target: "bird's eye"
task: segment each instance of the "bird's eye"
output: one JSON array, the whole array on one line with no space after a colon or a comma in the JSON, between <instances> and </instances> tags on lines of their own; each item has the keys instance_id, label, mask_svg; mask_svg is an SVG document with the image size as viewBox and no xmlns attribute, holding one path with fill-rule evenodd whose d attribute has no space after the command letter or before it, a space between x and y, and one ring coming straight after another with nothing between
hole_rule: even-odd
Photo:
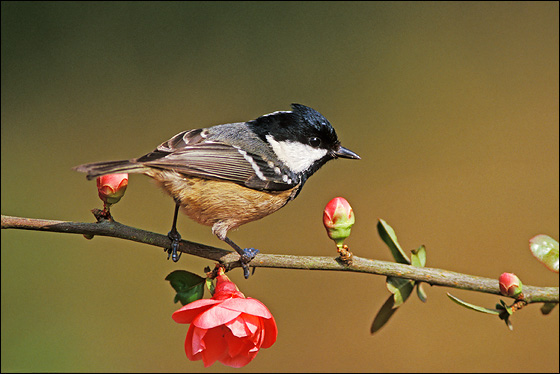
<instances>
[{"instance_id":1,"label":"bird's eye","mask_svg":"<svg viewBox=\"0 0 560 374\"><path fill-rule=\"evenodd\" d=\"M316 148L320 146L321 142L321 140L317 137L310 137L308 140L308 144L313 147Z\"/></svg>"}]
</instances>

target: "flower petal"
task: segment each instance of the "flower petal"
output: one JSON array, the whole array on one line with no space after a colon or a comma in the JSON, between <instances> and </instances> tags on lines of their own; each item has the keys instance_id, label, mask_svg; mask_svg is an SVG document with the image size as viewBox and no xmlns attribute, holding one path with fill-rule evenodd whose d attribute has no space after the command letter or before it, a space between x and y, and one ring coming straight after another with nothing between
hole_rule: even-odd
<instances>
[{"instance_id":1,"label":"flower petal","mask_svg":"<svg viewBox=\"0 0 560 374\"><path fill-rule=\"evenodd\" d=\"M203 329L198 328L191 324L187 335L191 334L190 335L190 347L193 356L198 354L205 350L206 348L204 340L204 337L209 330Z\"/></svg>"},{"instance_id":2,"label":"flower petal","mask_svg":"<svg viewBox=\"0 0 560 374\"><path fill-rule=\"evenodd\" d=\"M262 319L261 321L263 324L263 329L264 339L262 343L262 348L267 348L271 346L276 342L278 331L276 323L273 317L269 319Z\"/></svg>"},{"instance_id":3,"label":"flower petal","mask_svg":"<svg viewBox=\"0 0 560 374\"><path fill-rule=\"evenodd\" d=\"M172 314L173 320L178 323L192 323L192 320L209 308L216 304L218 304L222 301L210 299L201 299L190 303L184 306Z\"/></svg>"},{"instance_id":4,"label":"flower petal","mask_svg":"<svg viewBox=\"0 0 560 374\"><path fill-rule=\"evenodd\" d=\"M268 309L263 303L258 300L248 297L250 298L233 298L225 300L220 306L224 308L249 314L265 318L272 318L272 315Z\"/></svg>"},{"instance_id":5,"label":"flower petal","mask_svg":"<svg viewBox=\"0 0 560 374\"><path fill-rule=\"evenodd\" d=\"M254 352L247 355L238 355L233 357L229 356L224 357L219 361L221 362L225 365L236 368L240 368L246 365L252 361L255 357L258 352Z\"/></svg>"},{"instance_id":6,"label":"flower petal","mask_svg":"<svg viewBox=\"0 0 560 374\"><path fill-rule=\"evenodd\" d=\"M243 338L251 335L252 334L247 327L245 322L243 318L244 314L240 314L237 318L225 324L225 325L231 332L235 337Z\"/></svg>"},{"instance_id":7,"label":"flower petal","mask_svg":"<svg viewBox=\"0 0 560 374\"><path fill-rule=\"evenodd\" d=\"M250 350L254 348L254 344L253 344L252 340L245 338L240 338L236 337L231 334L225 336L228 347L228 354L231 358L241 354L247 354Z\"/></svg>"},{"instance_id":8,"label":"flower petal","mask_svg":"<svg viewBox=\"0 0 560 374\"><path fill-rule=\"evenodd\" d=\"M245 313L241 316L243 316L243 320L245 323L246 328L250 333L250 335L254 335L257 331L257 330L262 329L262 325L261 321L263 318L248 314Z\"/></svg>"},{"instance_id":9,"label":"flower petal","mask_svg":"<svg viewBox=\"0 0 560 374\"><path fill-rule=\"evenodd\" d=\"M228 309L222 308L221 305L217 305L214 307L209 309L202 313L192 320L192 323L198 327L208 329L218 326L222 325L238 317L242 312L235 311Z\"/></svg>"},{"instance_id":10,"label":"flower petal","mask_svg":"<svg viewBox=\"0 0 560 374\"><path fill-rule=\"evenodd\" d=\"M256 341L254 336L259 333L258 329L262 329L261 317L258 317L243 313L234 320L229 322L224 325L229 328L233 335L240 338L244 338L246 337L250 339L254 342Z\"/></svg>"},{"instance_id":11,"label":"flower petal","mask_svg":"<svg viewBox=\"0 0 560 374\"><path fill-rule=\"evenodd\" d=\"M204 337L204 344L207 348L201 352L203 361L205 367L211 366L216 360L221 360L228 355L228 346L224 338L224 334L229 332L221 326L212 329L208 331Z\"/></svg>"},{"instance_id":12,"label":"flower petal","mask_svg":"<svg viewBox=\"0 0 560 374\"><path fill-rule=\"evenodd\" d=\"M237 338L230 333L225 335L226 342L229 348L228 355L224 356L220 361L224 364L229 366L238 368L247 365L251 361L252 361L258 352L258 348L253 344L252 340L243 338Z\"/></svg>"}]
</instances>

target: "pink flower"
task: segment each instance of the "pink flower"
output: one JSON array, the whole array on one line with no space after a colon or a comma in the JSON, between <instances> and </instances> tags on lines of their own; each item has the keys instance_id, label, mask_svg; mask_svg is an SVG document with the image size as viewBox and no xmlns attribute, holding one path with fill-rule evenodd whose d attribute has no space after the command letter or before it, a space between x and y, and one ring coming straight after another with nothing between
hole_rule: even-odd
<instances>
[{"instance_id":1,"label":"pink flower","mask_svg":"<svg viewBox=\"0 0 560 374\"><path fill-rule=\"evenodd\" d=\"M97 185L99 198L106 204L115 204L124 196L128 183L128 176L127 172L122 174L110 174L101 176L97 178Z\"/></svg>"},{"instance_id":2,"label":"pink flower","mask_svg":"<svg viewBox=\"0 0 560 374\"><path fill-rule=\"evenodd\" d=\"M351 228L355 221L353 210L347 200L342 197L336 197L329 202L324 209L323 220L324 225L330 238L335 241L338 245L342 245L343 241L350 235Z\"/></svg>"},{"instance_id":3,"label":"pink flower","mask_svg":"<svg viewBox=\"0 0 560 374\"><path fill-rule=\"evenodd\" d=\"M518 297L522 294L522 283L518 277L512 273L503 273L499 278L499 285L501 293L505 296Z\"/></svg>"},{"instance_id":4,"label":"pink flower","mask_svg":"<svg viewBox=\"0 0 560 374\"><path fill-rule=\"evenodd\" d=\"M177 322L190 324L185 341L185 349L188 359L193 361L202 359L205 367L211 366L215 361L219 361L226 365L237 368L245 366L254 359L260 348L268 348L275 343L277 336L277 327L273 316L264 304L254 298L246 298L222 271L217 278L214 294L211 299L201 299L186 305L172 314L172 318Z\"/></svg>"}]
</instances>

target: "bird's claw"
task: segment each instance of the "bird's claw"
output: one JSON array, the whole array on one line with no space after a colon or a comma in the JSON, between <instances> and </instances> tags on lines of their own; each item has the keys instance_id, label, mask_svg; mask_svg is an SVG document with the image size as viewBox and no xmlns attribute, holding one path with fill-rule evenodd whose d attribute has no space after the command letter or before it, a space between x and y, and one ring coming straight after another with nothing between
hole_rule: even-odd
<instances>
[{"instance_id":1,"label":"bird's claw","mask_svg":"<svg viewBox=\"0 0 560 374\"><path fill-rule=\"evenodd\" d=\"M179 260L181 256L182 252L178 251L180 240L181 242L181 236L177 230L172 230L168 233L168 237L172 242L170 248L163 249L168 253L168 261L171 256L172 261L175 262L179 261Z\"/></svg>"},{"instance_id":2,"label":"bird's claw","mask_svg":"<svg viewBox=\"0 0 560 374\"><path fill-rule=\"evenodd\" d=\"M250 263L255 256L261 252L257 249L253 248L245 248L239 253L240 257L240 262L243 269L245 279L249 279L250 273L248 263Z\"/></svg>"}]
</instances>

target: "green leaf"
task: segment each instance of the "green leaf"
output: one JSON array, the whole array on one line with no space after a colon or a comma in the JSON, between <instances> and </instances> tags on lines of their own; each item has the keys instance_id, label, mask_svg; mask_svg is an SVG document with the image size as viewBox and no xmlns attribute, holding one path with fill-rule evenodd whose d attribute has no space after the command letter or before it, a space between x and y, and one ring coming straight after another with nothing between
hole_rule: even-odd
<instances>
[{"instance_id":1,"label":"green leaf","mask_svg":"<svg viewBox=\"0 0 560 374\"><path fill-rule=\"evenodd\" d=\"M412 252L411 261L412 265L416 267L424 267L426 263L426 254L425 245L421 245L418 249L410 251ZM421 301L425 303L427 300L427 295L422 286L421 282L417 282L416 287L417 295Z\"/></svg>"},{"instance_id":2,"label":"green leaf","mask_svg":"<svg viewBox=\"0 0 560 374\"><path fill-rule=\"evenodd\" d=\"M386 301L377 314L371 326L370 331L371 335L375 333L384 326L395 312L396 312L397 308L393 308L394 302L393 296L390 296Z\"/></svg>"},{"instance_id":3,"label":"green leaf","mask_svg":"<svg viewBox=\"0 0 560 374\"><path fill-rule=\"evenodd\" d=\"M503 320L511 331L513 331L513 325L509 318L513 314L513 310L509 307L507 305L503 300L500 300L500 304L496 304L496 307L499 312L499 318Z\"/></svg>"},{"instance_id":4,"label":"green leaf","mask_svg":"<svg viewBox=\"0 0 560 374\"><path fill-rule=\"evenodd\" d=\"M421 282L417 282L416 289L417 291L417 295L422 302L427 302L427 295L425 291L422 286Z\"/></svg>"},{"instance_id":5,"label":"green leaf","mask_svg":"<svg viewBox=\"0 0 560 374\"><path fill-rule=\"evenodd\" d=\"M498 310L493 309L489 309L465 302L447 292L447 296L453 301L460 305L469 309L484 313L495 315L499 315L500 314Z\"/></svg>"},{"instance_id":6,"label":"green leaf","mask_svg":"<svg viewBox=\"0 0 560 374\"><path fill-rule=\"evenodd\" d=\"M548 315L557 305L557 303L546 303L541 307L541 311L543 315Z\"/></svg>"},{"instance_id":7,"label":"green leaf","mask_svg":"<svg viewBox=\"0 0 560 374\"><path fill-rule=\"evenodd\" d=\"M496 304L496 309L489 309L465 302L452 295L447 293L448 297L455 302L460 305L469 309L477 311L483 313L494 315L498 315L500 319L504 320L507 326L511 330L513 330L513 326L509 318L513 312L511 308L506 305L501 299L500 303Z\"/></svg>"},{"instance_id":8,"label":"green leaf","mask_svg":"<svg viewBox=\"0 0 560 374\"><path fill-rule=\"evenodd\" d=\"M499 318L503 320L510 331L513 331L513 325L510 319L511 314L510 314L506 312L503 312L499 314Z\"/></svg>"},{"instance_id":9,"label":"green leaf","mask_svg":"<svg viewBox=\"0 0 560 374\"><path fill-rule=\"evenodd\" d=\"M507 314L511 315L513 314L513 310L508 306L507 305L504 301L500 299L499 302L499 304L496 304L496 309L499 311L503 311L507 312Z\"/></svg>"},{"instance_id":10,"label":"green leaf","mask_svg":"<svg viewBox=\"0 0 560 374\"><path fill-rule=\"evenodd\" d=\"M542 263L549 269L557 273L559 272L559 243L555 240L549 236L540 234L530 239L530 249L533 255Z\"/></svg>"},{"instance_id":11,"label":"green leaf","mask_svg":"<svg viewBox=\"0 0 560 374\"><path fill-rule=\"evenodd\" d=\"M171 286L177 291L184 291L190 288L194 285L204 282L206 278L201 277L193 273L182 270L177 270L170 273L165 279L170 282Z\"/></svg>"},{"instance_id":12,"label":"green leaf","mask_svg":"<svg viewBox=\"0 0 560 374\"><path fill-rule=\"evenodd\" d=\"M382 240L386 243L390 250L396 262L406 264L410 264L411 262L408 257L399 244L395 233L391 226L388 225L383 219L379 219L377 226L378 232Z\"/></svg>"},{"instance_id":13,"label":"green leaf","mask_svg":"<svg viewBox=\"0 0 560 374\"><path fill-rule=\"evenodd\" d=\"M387 277L386 285L389 291L393 294L394 302L393 308L396 308L403 304L408 298L412 292L414 287L415 281L413 281L401 278L391 277Z\"/></svg>"},{"instance_id":14,"label":"green leaf","mask_svg":"<svg viewBox=\"0 0 560 374\"><path fill-rule=\"evenodd\" d=\"M215 287L215 283L214 285L213 279L211 279L207 278L205 284L206 282L206 287L207 287L211 295L214 295Z\"/></svg>"},{"instance_id":15,"label":"green leaf","mask_svg":"<svg viewBox=\"0 0 560 374\"><path fill-rule=\"evenodd\" d=\"M418 267L424 267L426 263L426 253L425 246L423 245L418 248L418 249L410 251L412 252L411 262L413 266Z\"/></svg>"},{"instance_id":16,"label":"green leaf","mask_svg":"<svg viewBox=\"0 0 560 374\"><path fill-rule=\"evenodd\" d=\"M164 280L168 280L173 288L177 293L175 296L174 301L176 304L179 300L183 306L184 305L202 298L204 293L204 283L206 278L201 277L195 274L182 270L176 270L169 274Z\"/></svg>"}]
</instances>

